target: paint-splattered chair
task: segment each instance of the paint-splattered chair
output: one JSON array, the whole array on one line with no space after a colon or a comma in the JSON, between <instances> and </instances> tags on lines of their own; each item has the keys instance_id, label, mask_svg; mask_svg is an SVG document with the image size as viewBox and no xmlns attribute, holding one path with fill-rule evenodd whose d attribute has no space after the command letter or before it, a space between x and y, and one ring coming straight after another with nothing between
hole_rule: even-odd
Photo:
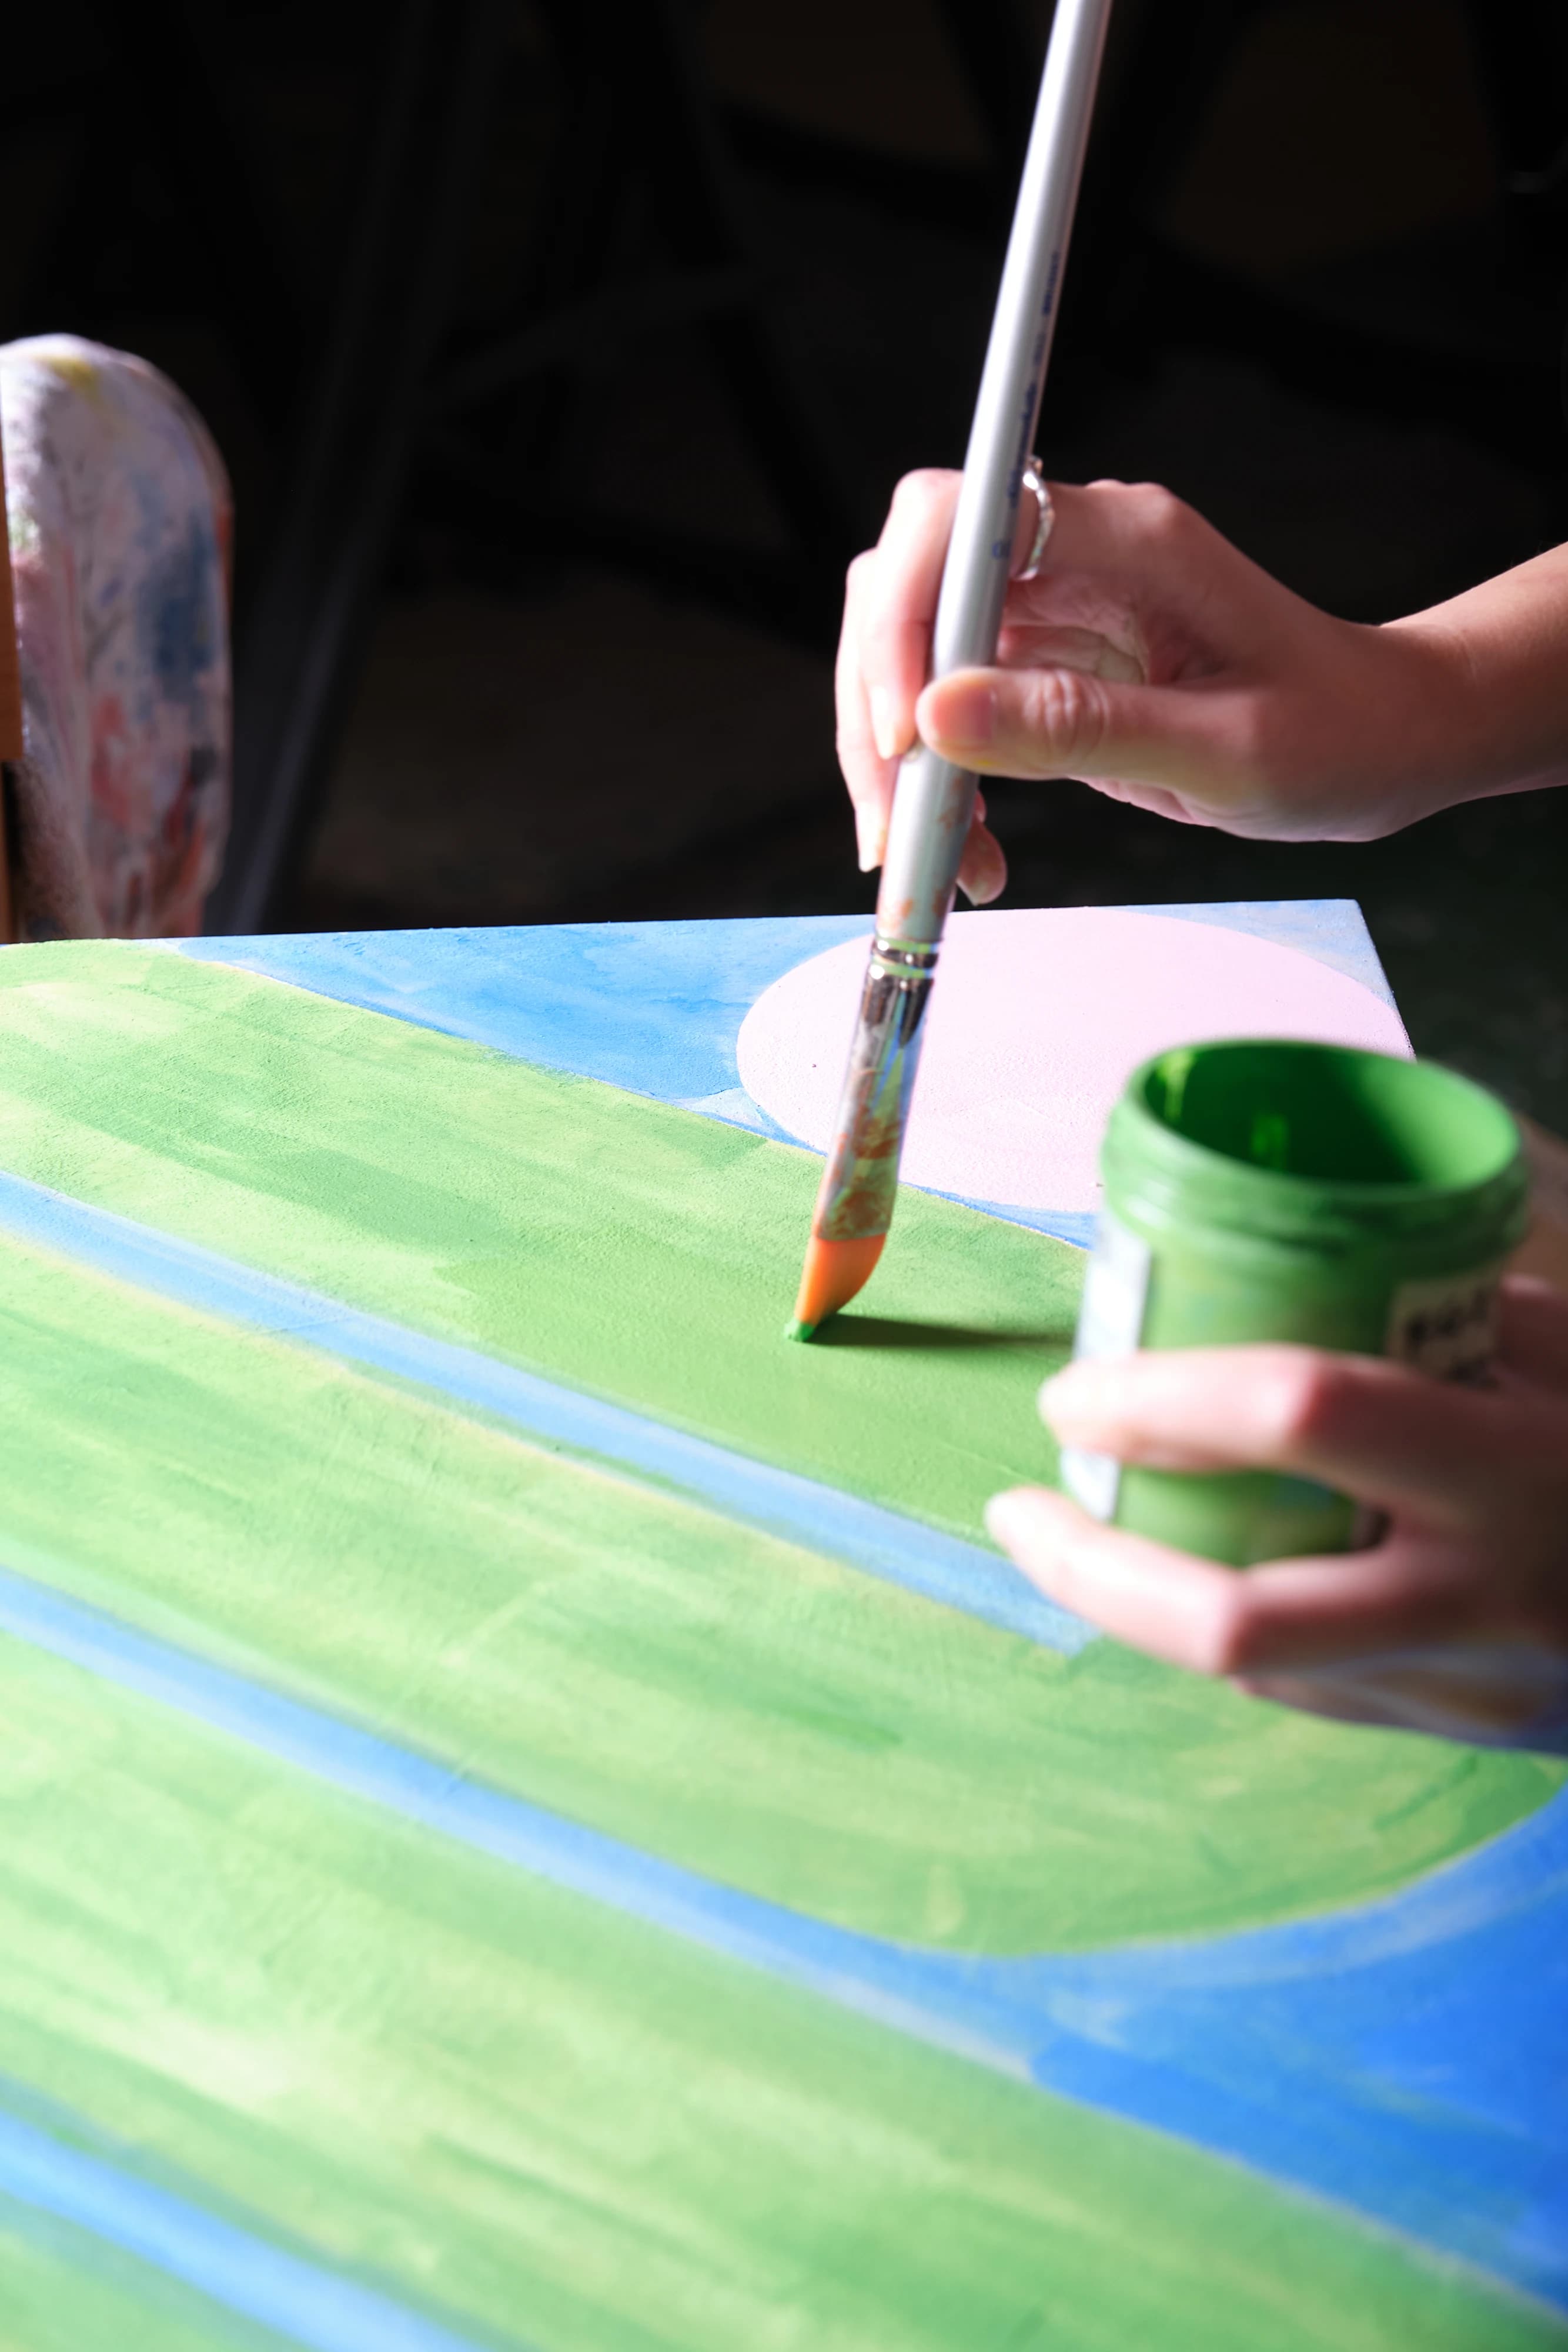
<instances>
[{"instance_id":1,"label":"paint-splattered chair","mask_svg":"<svg viewBox=\"0 0 1568 2352\"><path fill-rule=\"evenodd\" d=\"M0 348L0 419L9 548L8 609L0 606L0 751L5 768L6 937L164 936L194 932L222 855L229 799L230 698L226 575L231 507L224 467L202 423L166 379L139 360L68 336L38 338Z\"/></svg>"}]
</instances>

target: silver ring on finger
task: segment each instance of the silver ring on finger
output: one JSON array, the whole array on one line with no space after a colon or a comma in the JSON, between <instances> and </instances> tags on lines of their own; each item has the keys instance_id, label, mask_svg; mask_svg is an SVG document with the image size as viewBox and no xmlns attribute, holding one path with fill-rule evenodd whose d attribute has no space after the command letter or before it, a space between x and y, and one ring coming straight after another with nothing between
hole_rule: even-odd
<instances>
[{"instance_id":1,"label":"silver ring on finger","mask_svg":"<svg viewBox=\"0 0 1568 2352\"><path fill-rule=\"evenodd\" d=\"M1020 478L1020 488L1032 494L1036 509L1035 528L1025 563L1012 577L1022 583L1031 582L1038 576L1055 521L1055 510L1039 457L1030 456L1024 466Z\"/></svg>"}]
</instances>

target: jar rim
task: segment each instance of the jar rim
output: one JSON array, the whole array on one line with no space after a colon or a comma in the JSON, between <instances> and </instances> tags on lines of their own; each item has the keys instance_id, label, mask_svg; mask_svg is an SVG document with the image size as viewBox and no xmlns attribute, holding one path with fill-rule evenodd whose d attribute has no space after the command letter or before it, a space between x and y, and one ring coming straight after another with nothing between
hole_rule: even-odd
<instances>
[{"instance_id":1,"label":"jar rim","mask_svg":"<svg viewBox=\"0 0 1568 2352\"><path fill-rule=\"evenodd\" d=\"M1510 1112L1488 1089L1441 1066L1313 1040L1225 1039L1166 1049L1132 1072L1107 1131L1103 1161L1108 1181L1138 1162L1159 1192L1208 1198L1217 1213L1322 1231L1326 1223L1422 1229L1485 1213L1507 1222L1529 1189L1521 1135Z\"/></svg>"}]
</instances>

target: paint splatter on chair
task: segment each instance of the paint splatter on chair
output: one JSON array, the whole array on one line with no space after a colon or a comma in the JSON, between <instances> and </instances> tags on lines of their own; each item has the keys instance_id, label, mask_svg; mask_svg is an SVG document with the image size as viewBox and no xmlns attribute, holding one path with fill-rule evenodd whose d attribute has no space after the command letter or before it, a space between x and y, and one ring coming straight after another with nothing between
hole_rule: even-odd
<instances>
[{"instance_id":1,"label":"paint splatter on chair","mask_svg":"<svg viewBox=\"0 0 1568 2352\"><path fill-rule=\"evenodd\" d=\"M51 335L0 349L0 407L15 629L0 628L18 656L9 688L0 676L0 719L9 712L10 733L0 744L7 778L10 937L163 936L193 934L222 856L230 794L230 679L226 577L232 512L225 467L203 424L173 386L144 362L72 337Z\"/></svg>"}]
</instances>

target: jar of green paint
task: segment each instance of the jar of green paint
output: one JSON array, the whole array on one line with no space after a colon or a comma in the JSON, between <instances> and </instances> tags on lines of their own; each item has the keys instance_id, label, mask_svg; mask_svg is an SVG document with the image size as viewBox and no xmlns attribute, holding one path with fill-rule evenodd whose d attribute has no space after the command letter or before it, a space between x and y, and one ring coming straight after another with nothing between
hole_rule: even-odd
<instances>
[{"instance_id":1,"label":"jar of green paint","mask_svg":"<svg viewBox=\"0 0 1568 2352\"><path fill-rule=\"evenodd\" d=\"M1279 1340L1400 1359L1441 1378L1478 1378L1491 1357L1498 1277L1527 1223L1528 1178L1519 1130L1503 1106L1479 1086L1431 1065L1322 1044L1222 1042L1166 1051L1134 1071L1110 1120L1101 1157L1106 1204L1080 1312L1080 1356ZM1353 1548L1373 1533L1354 1502L1315 1483L1263 1471L1206 1475L1155 1471L1069 1449L1062 1455L1063 1486L1100 1518L1229 1565Z\"/></svg>"}]
</instances>

